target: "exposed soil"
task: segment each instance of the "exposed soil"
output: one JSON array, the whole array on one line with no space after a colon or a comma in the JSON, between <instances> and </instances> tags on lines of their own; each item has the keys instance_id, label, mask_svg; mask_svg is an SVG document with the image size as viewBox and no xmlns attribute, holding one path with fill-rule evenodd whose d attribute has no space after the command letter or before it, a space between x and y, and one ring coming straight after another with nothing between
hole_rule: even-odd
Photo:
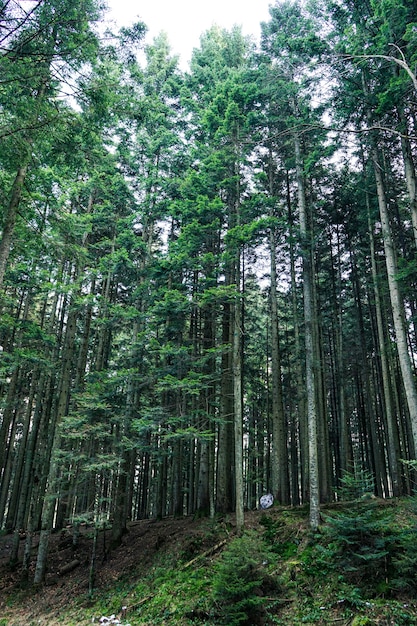
<instances>
[{"instance_id":1,"label":"exposed soil","mask_svg":"<svg viewBox=\"0 0 417 626\"><path fill-rule=\"evenodd\" d=\"M62 623L59 619L60 612L76 598L84 597L88 603L89 576L93 538L92 528L83 527L77 545L73 547L71 527L51 535L46 583L40 590L23 593L20 568L12 570L8 564L12 535L0 536L0 625L5 618L8 624L27 626L34 624L48 626ZM111 530L101 531L97 546L95 588L99 590L111 587L119 578L140 579L154 562L158 554L172 553L182 560L189 560L211 548L219 541L219 529L222 534L222 522L216 521L216 534L210 533L210 521L206 519L195 519L191 517L157 520L143 520L131 523L121 545L110 551L109 547ZM248 512L245 516L245 527L257 527L260 517L259 512ZM234 520L232 516L223 525L224 537L234 533ZM36 535L33 544L33 560L29 579L33 581L33 575L38 539ZM20 549L23 554L24 536L22 536ZM65 572L66 568L72 567L72 571Z\"/></svg>"}]
</instances>

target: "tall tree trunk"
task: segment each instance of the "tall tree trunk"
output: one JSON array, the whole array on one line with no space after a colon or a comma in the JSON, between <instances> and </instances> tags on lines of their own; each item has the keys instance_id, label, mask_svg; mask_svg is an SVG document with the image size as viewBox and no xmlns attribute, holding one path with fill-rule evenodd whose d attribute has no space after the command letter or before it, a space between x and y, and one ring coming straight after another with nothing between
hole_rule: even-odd
<instances>
[{"instance_id":1,"label":"tall tree trunk","mask_svg":"<svg viewBox=\"0 0 417 626\"><path fill-rule=\"evenodd\" d=\"M397 348L401 373L408 409L414 443L414 451L413 456L417 458L417 392L410 355L408 350L405 312L398 281L398 266L390 222L388 206L383 176L383 167L380 159L375 132L371 130L369 135L371 159L376 183L378 204L382 231L389 290ZM363 92L366 98L369 92L369 88L366 82L365 73L362 71L362 82ZM368 125L372 127L373 119L369 105L366 110Z\"/></svg>"},{"instance_id":2,"label":"tall tree trunk","mask_svg":"<svg viewBox=\"0 0 417 626\"><path fill-rule=\"evenodd\" d=\"M293 425L294 439L298 433L298 442L293 441L292 446L293 450L292 455L294 459L298 451L299 461L296 473L293 470L292 480L297 486L292 490L297 493L296 500L301 496L301 501L305 502L308 496L308 440L306 415L307 411L306 398L304 391L304 387L302 371L302 353L300 337L300 328L298 306L296 272L296 253L294 244L295 236L295 228L291 201L289 176L287 171L286 176L286 198L288 214L289 232L290 266L291 288L291 306L294 331L294 337L295 357L294 361L296 385L296 395L295 399L296 407L296 424ZM298 448L294 450L297 442Z\"/></svg>"},{"instance_id":3,"label":"tall tree trunk","mask_svg":"<svg viewBox=\"0 0 417 626\"><path fill-rule=\"evenodd\" d=\"M61 427L62 417L67 414L70 391L70 381L75 349L74 341L76 333L77 310L73 307L69 313L65 338L65 348L62 357L63 364L61 373L59 397L57 405L51 453L51 460L48 475L47 485L44 496L41 524L41 529L34 578L34 585L40 585L44 580L46 571L49 539L52 528L58 489L58 484L60 465L60 461L57 454L61 444Z\"/></svg>"},{"instance_id":4,"label":"tall tree trunk","mask_svg":"<svg viewBox=\"0 0 417 626\"><path fill-rule=\"evenodd\" d=\"M242 314L242 302L240 301L241 291L240 285L241 281L240 260L240 255L238 252L236 260L236 287L237 293L233 309L234 314L233 319L233 340L232 349L233 377L234 419L234 440L235 482L235 495L236 525L238 533L242 531L244 524L244 492L243 469L243 417L242 394L242 327L243 323Z\"/></svg>"},{"instance_id":5,"label":"tall tree trunk","mask_svg":"<svg viewBox=\"0 0 417 626\"><path fill-rule=\"evenodd\" d=\"M10 492L6 522L5 526L8 531L12 531L16 526L21 491L25 489L23 482L23 470L28 447L28 440L32 417L33 405L37 388L39 370L35 367L32 375L25 415L22 426L22 432L18 441L16 456L14 464L13 479L13 483ZM0 504L0 520L3 516L2 507ZM17 528L22 529L22 523ZM15 439L13 445L17 446Z\"/></svg>"},{"instance_id":6,"label":"tall tree trunk","mask_svg":"<svg viewBox=\"0 0 417 626\"><path fill-rule=\"evenodd\" d=\"M233 410L232 362L231 341L231 306L227 301L223 307L222 330L222 345L220 395L220 419L217 443L216 507L216 511L220 513L230 512L232 510L233 494L233 482L232 461L234 453L233 450L233 420L232 422ZM226 277L227 284L230 284L230 278Z\"/></svg>"},{"instance_id":7,"label":"tall tree trunk","mask_svg":"<svg viewBox=\"0 0 417 626\"><path fill-rule=\"evenodd\" d=\"M201 445L197 495L197 510L203 513L213 516L215 507L214 502L214 450L213 439L201 441ZM209 381L206 388L201 392L199 401L204 417L202 421L202 429L206 431L210 431L214 437L215 388L214 382L216 365L216 361L213 356L207 357L206 355L207 360L203 370L204 374L208 377ZM214 308L212 303L208 303L201 312L203 328L203 339L202 350L203 354L213 349L215 345L215 327Z\"/></svg>"},{"instance_id":8,"label":"tall tree trunk","mask_svg":"<svg viewBox=\"0 0 417 626\"><path fill-rule=\"evenodd\" d=\"M129 515L129 486L134 471L135 451L125 444L126 448L122 450L119 468L113 513L112 536L112 547L118 546L121 542L123 536L127 531L127 522ZM127 385L125 415L120 429L117 429L117 446L120 440L130 441L131 436L132 422L134 418L136 408L138 404L138 392L136 388L136 382L133 374L129 374ZM137 322L133 323L132 338L132 344L133 348L131 358L133 360L133 351L136 345L139 329Z\"/></svg>"},{"instance_id":9,"label":"tall tree trunk","mask_svg":"<svg viewBox=\"0 0 417 626\"><path fill-rule=\"evenodd\" d=\"M272 489L274 497L283 504L289 504L289 483L287 437L283 401L281 373L281 359L279 339L279 332L277 286L276 249L275 234L271 228L269 235L271 272L271 292L270 296L271 308L271 381L272 385L271 394L272 445Z\"/></svg>"},{"instance_id":10,"label":"tall tree trunk","mask_svg":"<svg viewBox=\"0 0 417 626\"><path fill-rule=\"evenodd\" d=\"M377 188L377 193L383 238L389 290L396 339L399 361L414 441L414 456L417 457L417 392L408 348L404 306L401 296L397 277L398 271L394 246L389 218L388 208L381 168L375 141L372 140L371 154L373 167Z\"/></svg>"},{"instance_id":11,"label":"tall tree trunk","mask_svg":"<svg viewBox=\"0 0 417 626\"><path fill-rule=\"evenodd\" d=\"M375 244L371 220L370 211L369 194L366 192L366 198L368 218L368 231L370 246L370 251L373 291L375 302L376 323L382 380L385 420L387 425L388 455L388 461L392 483L393 496L398 496L400 492L400 488L397 443L398 438L396 433L397 429L393 409L393 403L385 336L382 315L382 309L376 260Z\"/></svg>"},{"instance_id":12,"label":"tall tree trunk","mask_svg":"<svg viewBox=\"0 0 417 626\"><path fill-rule=\"evenodd\" d=\"M336 355L336 392L338 395L338 405L339 411L338 420L340 427L340 460L339 467L342 474L348 470L351 464L352 459L351 450L351 440L349 426L346 413L346 397L344 357L344 334L343 311L340 301L340 294L338 298L335 288L334 299L335 303L337 326L335 343L336 347L335 351ZM340 244L340 233L337 225L337 280L337 293L342 294L342 275L341 260L342 256Z\"/></svg>"},{"instance_id":13,"label":"tall tree trunk","mask_svg":"<svg viewBox=\"0 0 417 626\"><path fill-rule=\"evenodd\" d=\"M310 514L310 526L314 529L318 528L320 521L320 502L318 454L317 427L317 397L315 377L314 338L314 308L313 267L311 245L311 239L308 224L307 204L305 187L303 163L299 136L295 134L294 138L298 199L300 218L300 233L302 246L304 311L306 366L307 419L308 427L309 480Z\"/></svg>"}]
</instances>

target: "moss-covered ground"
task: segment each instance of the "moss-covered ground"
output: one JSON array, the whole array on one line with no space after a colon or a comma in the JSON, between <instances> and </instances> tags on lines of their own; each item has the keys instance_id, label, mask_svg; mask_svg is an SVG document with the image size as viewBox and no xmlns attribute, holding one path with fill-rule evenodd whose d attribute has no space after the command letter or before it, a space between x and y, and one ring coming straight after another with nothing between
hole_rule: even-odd
<instances>
[{"instance_id":1,"label":"moss-covered ground","mask_svg":"<svg viewBox=\"0 0 417 626\"><path fill-rule=\"evenodd\" d=\"M87 625L114 614L122 624L155 626L160 625L267 625L328 624L358 626L382 625L403 626L417 624L417 506L414 498L397 501L359 501L323 507L323 524L317 533L311 533L308 524L308 508L273 507L269 511L247 511L245 532L240 537L236 533L233 516L211 520L186 518L155 521L146 520L132 524L120 547L110 552L107 547L106 530L101 531L100 550L96 564L96 586L91 594L88 589L92 532L86 527L77 548L71 547L70 530L53 536L46 587L35 590L21 582L18 568L11 571L7 563L8 536L0 537L0 626ZM73 571L59 575L65 563L78 560L79 564Z\"/></svg>"}]
</instances>

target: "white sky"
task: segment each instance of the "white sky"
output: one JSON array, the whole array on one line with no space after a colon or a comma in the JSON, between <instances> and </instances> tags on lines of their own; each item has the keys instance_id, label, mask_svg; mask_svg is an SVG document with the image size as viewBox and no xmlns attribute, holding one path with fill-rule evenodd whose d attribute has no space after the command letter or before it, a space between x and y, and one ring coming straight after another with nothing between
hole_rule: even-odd
<instances>
[{"instance_id":1,"label":"white sky","mask_svg":"<svg viewBox=\"0 0 417 626\"><path fill-rule=\"evenodd\" d=\"M139 19L147 24L148 32L145 42L150 43L159 32L164 31L168 34L173 53L180 55L180 64L183 69L187 68L193 48L199 46L199 36L214 24L229 30L235 24L242 26L242 30L245 35L254 35L255 39L259 38L261 21L269 21L268 5L274 4L274 0L144 0L106 0L110 10L106 17L115 21L118 26L128 26Z\"/></svg>"}]
</instances>

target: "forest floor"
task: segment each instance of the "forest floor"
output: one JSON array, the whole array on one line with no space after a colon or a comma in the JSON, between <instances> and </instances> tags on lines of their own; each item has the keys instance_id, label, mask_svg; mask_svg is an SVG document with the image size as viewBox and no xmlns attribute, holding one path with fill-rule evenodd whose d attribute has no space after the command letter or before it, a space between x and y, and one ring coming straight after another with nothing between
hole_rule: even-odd
<instances>
[{"instance_id":1,"label":"forest floor","mask_svg":"<svg viewBox=\"0 0 417 626\"><path fill-rule=\"evenodd\" d=\"M237 536L233 515L212 520L187 517L132 522L119 547L109 552L110 530L100 531L95 564L94 593L89 595L89 588L93 532L91 528L83 527L76 549L72 545L72 532L69 528L51 535L47 577L44 587L35 590L21 584L19 567L11 571L8 561L12 535L0 536L0 626L75 626L100 622L103 616L116 615L121 624L140 625L214 624L227 623L209 615L206 598L213 565L227 545ZM263 536L266 529L281 529L283 550L278 550L286 569L280 571L280 581L275 590L271 587L267 598L276 608L257 620L240 623L250 626L257 624L334 624L342 626L411 626L417 623L417 592L415 587L393 601L387 600L384 594L376 593L369 602L354 585L349 588L342 582L340 591L334 587L331 592L323 590L328 584L317 575L317 590L312 582L302 582L299 573L305 565L309 542L308 516L306 509L273 508L267 511L253 511L245 513L245 527ZM195 578L193 591L185 581L185 577ZM37 537L34 538L32 569L35 561ZM156 606L148 614L144 608L152 602ZM174 581L176 572L184 572L186 576ZM195 594L191 600L186 598L187 593ZM303 613L300 608L304 603L307 608ZM165 596L157 598L163 588ZM285 576L289 587L282 584ZM21 551L25 542L22 536Z\"/></svg>"},{"instance_id":2,"label":"forest floor","mask_svg":"<svg viewBox=\"0 0 417 626\"><path fill-rule=\"evenodd\" d=\"M93 529L82 525L77 547L73 547L71 527L50 535L48 566L45 584L42 588L28 591L22 583L19 568L12 570L8 564L13 535L0 536L0 626L19 626L64 624L60 616L66 612L73 598L88 606L91 602L88 592L89 588L93 535ZM206 519L197 519L191 517L140 520L129 524L128 531L118 548L110 551L111 530L100 531L96 550L94 593L98 595L102 590L111 588L118 580L138 579L147 575L157 559L164 561L164 553L169 553L171 562L175 555L182 560L185 554L192 560L197 549L203 551L212 547L213 542L209 530L210 522ZM257 527L259 523L259 512L248 512L245 519L246 527ZM39 537L36 533L32 547L33 557L30 574L33 580L36 553ZM234 521L232 515L228 520L225 535L233 534ZM216 523L216 537L226 526L221 521ZM19 558L23 556L25 538L22 534ZM79 562L72 571L65 573L65 568Z\"/></svg>"}]
</instances>

